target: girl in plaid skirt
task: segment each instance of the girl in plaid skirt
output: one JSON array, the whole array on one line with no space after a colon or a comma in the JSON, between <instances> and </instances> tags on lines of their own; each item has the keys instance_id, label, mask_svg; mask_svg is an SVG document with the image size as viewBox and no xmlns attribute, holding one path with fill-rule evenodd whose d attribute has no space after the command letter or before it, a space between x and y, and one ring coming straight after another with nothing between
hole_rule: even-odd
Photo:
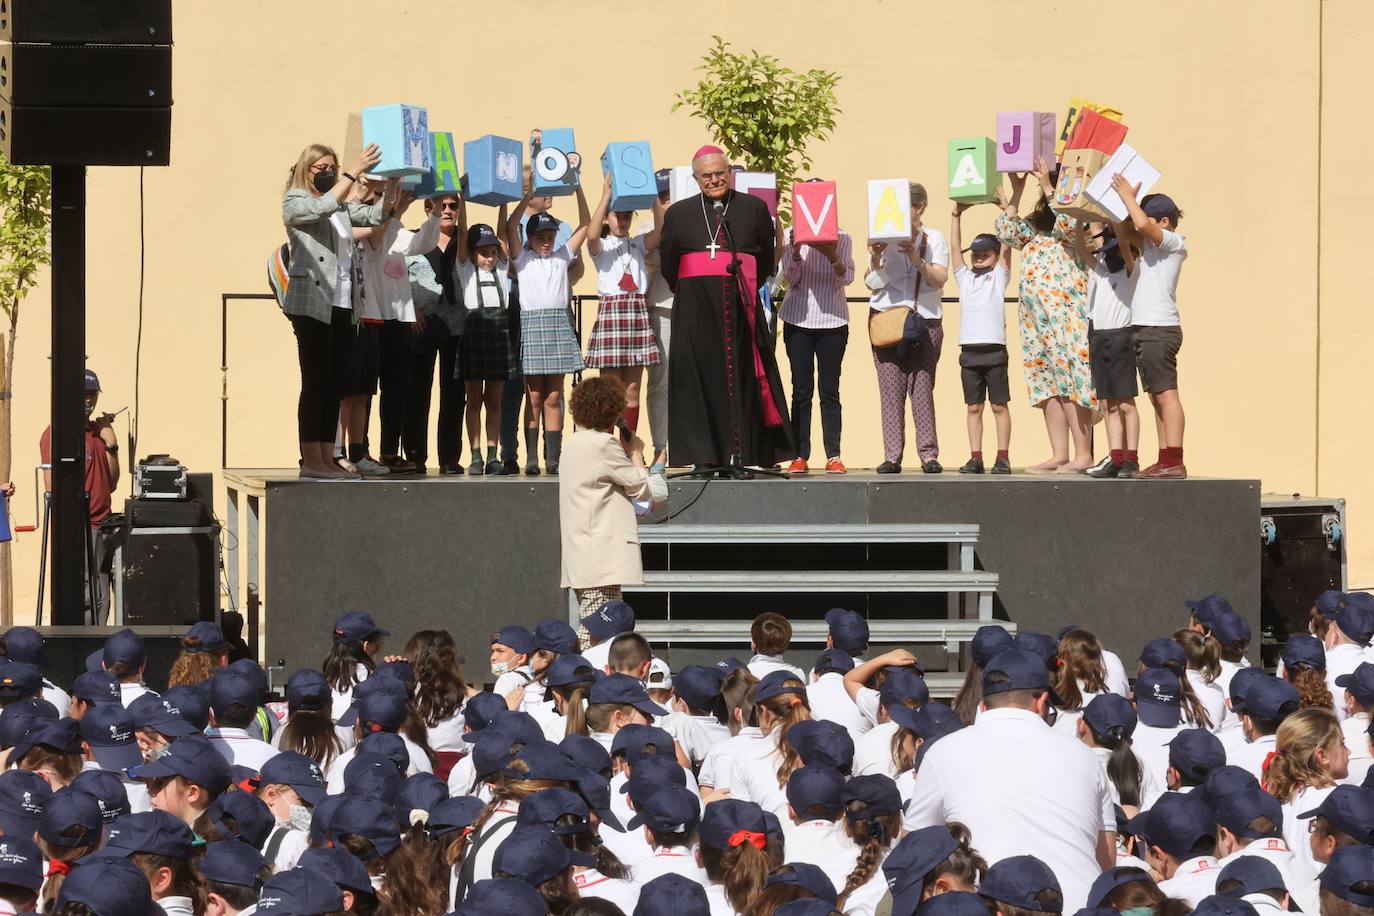
<instances>
[{"instance_id":1,"label":"girl in plaid skirt","mask_svg":"<svg viewBox=\"0 0 1374 916\"><path fill-rule=\"evenodd\" d=\"M456 270L466 312L463 336L460 341L458 372L466 388L466 426L471 452L470 474L504 475L505 471L497 456L503 387L518 362L511 335L509 306L511 287L509 273L509 261L504 235L507 219L506 206L500 206L496 230L484 223L467 227L466 201L460 199L459 222L457 235ZM481 448L483 427L481 413L486 408L485 436L486 454L484 460Z\"/></svg>"},{"instance_id":2,"label":"girl in plaid skirt","mask_svg":"<svg viewBox=\"0 0 1374 916\"><path fill-rule=\"evenodd\" d=\"M654 204L654 225L646 232L631 238L630 231L635 211L611 211L611 183L608 176L602 198L592 217L591 225L600 231L588 234L587 247L597 271L599 309L587 352L586 365L623 381L626 391L625 421L631 430L636 431L640 406L640 382L644 367L658 364L660 358L655 337L649 323L645 295L647 288L645 256L658 248L661 231L663 205L656 200Z\"/></svg>"}]
</instances>

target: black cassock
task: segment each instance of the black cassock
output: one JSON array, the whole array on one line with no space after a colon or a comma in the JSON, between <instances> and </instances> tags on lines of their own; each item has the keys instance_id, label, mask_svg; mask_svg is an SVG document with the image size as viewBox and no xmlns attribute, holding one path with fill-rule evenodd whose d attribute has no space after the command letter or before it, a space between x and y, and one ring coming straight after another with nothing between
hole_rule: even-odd
<instances>
[{"instance_id":1,"label":"black cassock","mask_svg":"<svg viewBox=\"0 0 1374 916\"><path fill-rule=\"evenodd\" d=\"M709 202L699 195L677 202L667 210L661 244L660 261L663 278L674 289L669 356L669 445L673 465L724 465L737 448L744 465L769 466L796 457L787 408L774 354L774 341L757 294L758 285L774 272L774 229L767 206L757 198L731 191L716 241L720 247L712 259L709 245L719 217ZM725 271L731 260L727 231L732 235L744 262L743 283L747 301L742 302L733 277ZM731 411L731 386L738 396L739 422L736 430ZM729 360L727 343L733 343L734 361Z\"/></svg>"}]
</instances>

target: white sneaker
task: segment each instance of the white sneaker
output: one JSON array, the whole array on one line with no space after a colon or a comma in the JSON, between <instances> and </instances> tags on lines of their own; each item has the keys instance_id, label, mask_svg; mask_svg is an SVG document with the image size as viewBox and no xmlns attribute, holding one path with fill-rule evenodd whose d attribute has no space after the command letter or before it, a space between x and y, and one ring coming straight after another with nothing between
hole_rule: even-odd
<instances>
[{"instance_id":1,"label":"white sneaker","mask_svg":"<svg viewBox=\"0 0 1374 916\"><path fill-rule=\"evenodd\" d=\"M367 456L353 464L358 473L365 477L377 477L389 475L392 470Z\"/></svg>"}]
</instances>

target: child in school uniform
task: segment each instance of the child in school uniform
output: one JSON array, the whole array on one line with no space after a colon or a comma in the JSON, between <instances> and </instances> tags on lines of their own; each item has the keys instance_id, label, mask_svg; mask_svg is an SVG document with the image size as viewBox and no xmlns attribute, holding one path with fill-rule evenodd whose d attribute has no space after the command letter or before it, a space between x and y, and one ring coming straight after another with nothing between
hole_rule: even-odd
<instances>
[{"instance_id":1,"label":"child in school uniform","mask_svg":"<svg viewBox=\"0 0 1374 916\"><path fill-rule=\"evenodd\" d=\"M1128 209L1130 218L1118 227L1118 237L1125 245L1135 244L1141 253L1131 309L1135 340L1134 349L1143 386L1150 397L1155 413L1159 447L1159 462L1132 476L1154 479L1186 479L1187 473L1183 458L1184 413L1178 393L1177 358L1183 339L1177 303L1177 286L1183 262L1188 254L1185 238L1176 231L1183 214L1167 194L1150 194L1137 203L1136 190L1120 173L1113 176L1113 186Z\"/></svg>"},{"instance_id":2,"label":"child in school uniform","mask_svg":"<svg viewBox=\"0 0 1374 916\"><path fill-rule=\"evenodd\" d=\"M1137 388L1134 332L1131 326L1131 304L1139 274L1134 247L1121 244L1110 226L1103 229L1100 246L1095 252L1089 247L1088 236L1081 224L1073 239L1079 256L1088 266L1089 332L1090 367L1095 390L1105 409L1105 425L1110 451L1097 465L1082 472L1093 478L1131 478L1138 470L1139 417L1135 403Z\"/></svg>"},{"instance_id":3,"label":"child in school uniform","mask_svg":"<svg viewBox=\"0 0 1374 916\"><path fill-rule=\"evenodd\" d=\"M519 355L513 344L510 321L511 285L506 237L507 216L505 204L499 209L496 229L481 223L468 227L465 200L460 198L459 221L456 237L456 274L466 312L463 335L459 343L458 372L466 388L466 427L471 453L470 474L502 476L506 471L496 455L500 432L503 386L517 366ZM480 446L485 432L485 459ZM486 409L485 427L481 414Z\"/></svg>"},{"instance_id":4,"label":"child in school uniform","mask_svg":"<svg viewBox=\"0 0 1374 916\"><path fill-rule=\"evenodd\" d=\"M654 225L648 232L632 236L630 232L635 211L611 211L611 183L608 175L602 197L592 217L591 226L599 228L597 232L589 232L586 244L597 272L598 313L587 350L586 365L621 379L626 389L625 422L632 431L637 431L640 408L641 378L645 367L656 365L661 358L649 320L645 296L648 289L645 261L646 255L657 250L661 234L663 205L656 200L653 207Z\"/></svg>"},{"instance_id":5,"label":"child in school uniform","mask_svg":"<svg viewBox=\"0 0 1374 916\"><path fill-rule=\"evenodd\" d=\"M517 252L514 265L520 290L521 366L530 413L525 432L527 459L525 474L535 477L539 472L537 457L539 425L543 418L546 472L557 475L562 442L562 403L564 375L585 369L570 317L570 268L576 260L587 237L590 218L587 202L579 185L576 193L580 223L563 246L555 246L560 222L547 212L534 213L525 227L526 243L520 242L520 220L533 197L532 192L525 195L507 222L508 249Z\"/></svg>"},{"instance_id":6,"label":"child in school uniform","mask_svg":"<svg viewBox=\"0 0 1374 916\"><path fill-rule=\"evenodd\" d=\"M1010 474L1009 445L1011 431L1010 400L1005 324L1005 295L1010 276L1011 246L1002 246L995 236L985 233L977 235L968 250L971 264L965 263L961 246L961 215L971 205L956 201L952 213L950 244L953 273L959 289L960 313L960 367L967 411L967 423L971 454L970 460L959 469L962 474L982 474L985 468L982 451L983 405L985 397L991 404L996 424L997 454L991 474Z\"/></svg>"}]
</instances>

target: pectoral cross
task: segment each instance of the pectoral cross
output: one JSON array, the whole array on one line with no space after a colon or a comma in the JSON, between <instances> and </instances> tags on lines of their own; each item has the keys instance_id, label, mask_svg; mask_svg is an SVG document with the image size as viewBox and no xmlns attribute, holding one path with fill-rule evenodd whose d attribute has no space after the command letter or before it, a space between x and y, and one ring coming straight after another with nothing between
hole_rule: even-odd
<instances>
[{"instance_id":1,"label":"pectoral cross","mask_svg":"<svg viewBox=\"0 0 1374 916\"><path fill-rule=\"evenodd\" d=\"M713 239L706 247L710 253L710 258L715 261L717 253L721 246Z\"/></svg>"}]
</instances>

